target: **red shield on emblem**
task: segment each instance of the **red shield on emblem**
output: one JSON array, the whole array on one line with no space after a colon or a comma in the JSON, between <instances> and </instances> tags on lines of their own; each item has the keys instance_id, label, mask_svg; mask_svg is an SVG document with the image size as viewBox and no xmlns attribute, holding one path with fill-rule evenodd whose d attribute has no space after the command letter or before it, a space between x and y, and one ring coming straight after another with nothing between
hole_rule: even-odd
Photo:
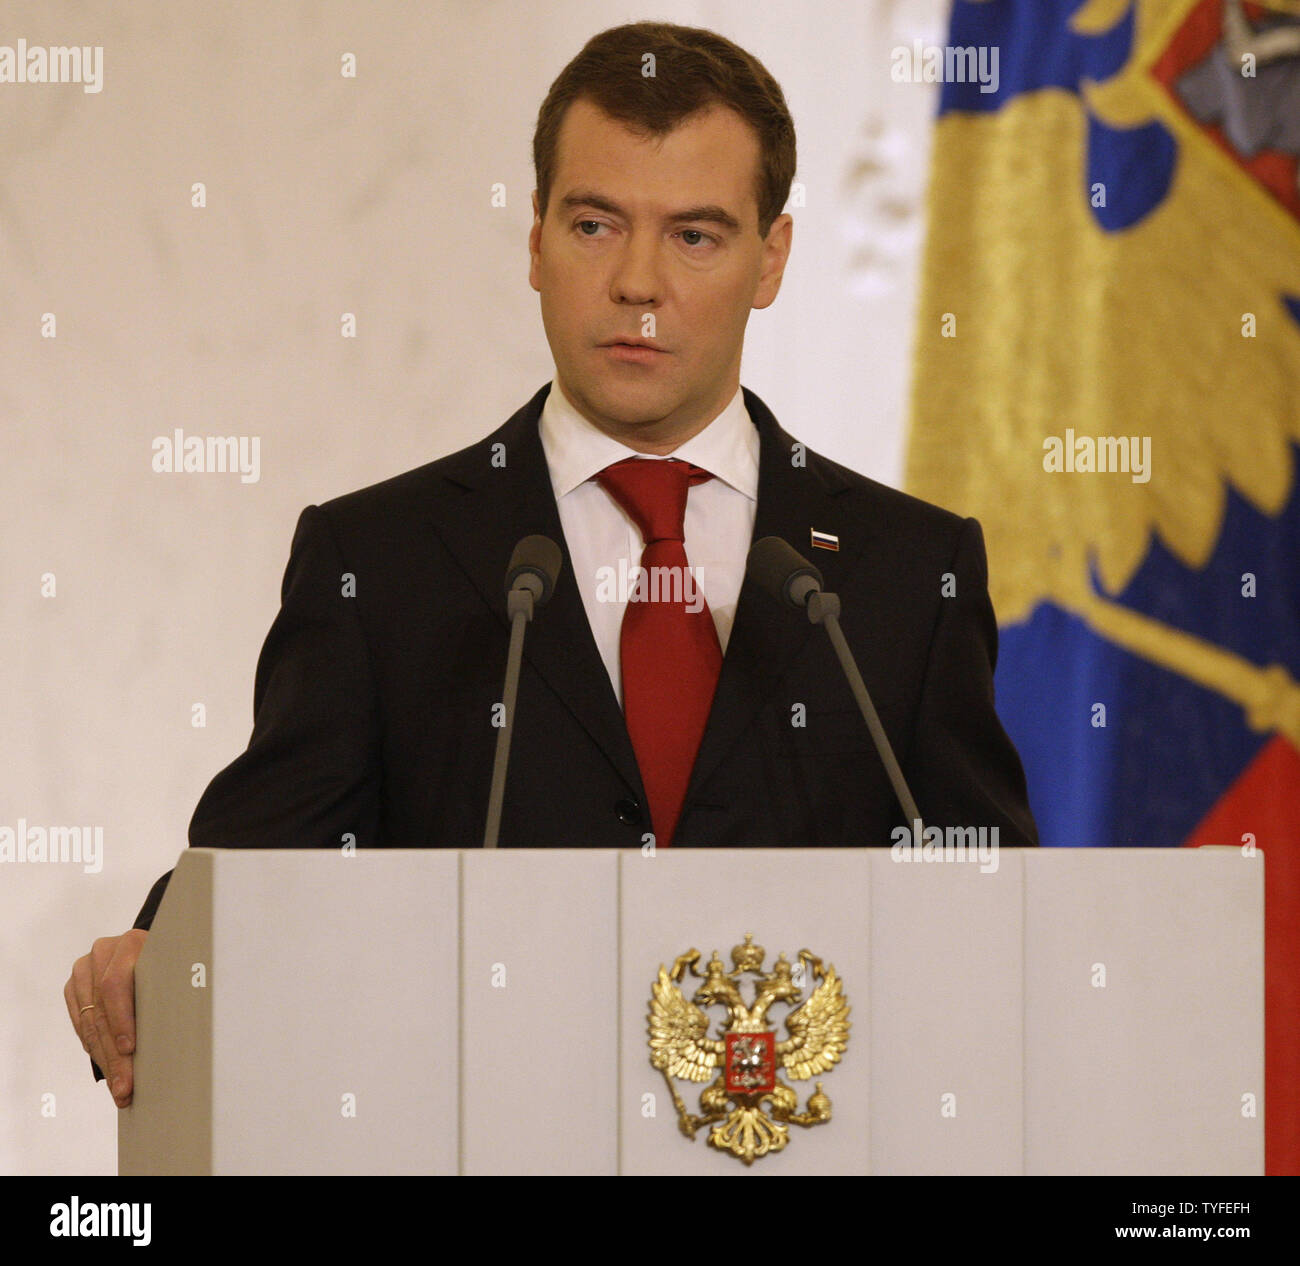
<instances>
[{"instance_id":1,"label":"red shield on emblem","mask_svg":"<svg viewBox=\"0 0 1300 1266\"><path fill-rule=\"evenodd\" d=\"M726 1033L725 1084L729 1092L747 1094L771 1092L775 1085L775 1034L771 1032L753 1033Z\"/></svg>"}]
</instances>

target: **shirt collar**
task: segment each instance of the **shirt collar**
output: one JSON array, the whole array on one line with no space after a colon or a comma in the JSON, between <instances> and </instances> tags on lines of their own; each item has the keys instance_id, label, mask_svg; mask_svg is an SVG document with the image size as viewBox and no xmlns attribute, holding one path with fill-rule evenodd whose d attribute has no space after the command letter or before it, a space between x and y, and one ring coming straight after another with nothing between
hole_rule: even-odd
<instances>
[{"instance_id":1,"label":"shirt collar","mask_svg":"<svg viewBox=\"0 0 1300 1266\"><path fill-rule=\"evenodd\" d=\"M610 465L627 457L655 457L637 452L601 431L572 405L557 384L553 381L539 420L540 435L557 501ZM753 500L757 499L760 438L744 404L743 393L739 388L727 406L704 429L666 456L693 463Z\"/></svg>"}]
</instances>

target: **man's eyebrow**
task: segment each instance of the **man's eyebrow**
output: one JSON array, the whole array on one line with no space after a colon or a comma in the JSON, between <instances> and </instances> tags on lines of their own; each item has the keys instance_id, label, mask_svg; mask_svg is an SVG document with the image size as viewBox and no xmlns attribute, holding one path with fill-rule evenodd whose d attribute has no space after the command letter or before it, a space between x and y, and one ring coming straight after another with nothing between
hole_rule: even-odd
<instances>
[{"instance_id":1,"label":"man's eyebrow","mask_svg":"<svg viewBox=\"0 0 1300 1266\"><path fill-rule=\"evenodd\" d=\"M694 222L714 223L736 232L740 231L742 227L738 219L722 207L715 204L706 204L670 213L664 217L665 223ZM588 207L619 216L626 216L624 209L610 199L592 191L580 191L565 196L560 202L563 207L570 210L582 207Z\"/></svg>"}]
</instances>

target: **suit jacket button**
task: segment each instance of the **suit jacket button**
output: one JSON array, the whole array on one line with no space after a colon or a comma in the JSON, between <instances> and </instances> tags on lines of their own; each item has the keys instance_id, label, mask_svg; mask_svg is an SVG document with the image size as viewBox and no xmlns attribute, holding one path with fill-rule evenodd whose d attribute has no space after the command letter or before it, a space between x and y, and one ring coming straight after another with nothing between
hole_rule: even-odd
<instances>
[{"instance_id":1,"label":"suit jacket button","mask_svg":"<svg viewBox=\"0 0 1300 1266\"><path fill-rule=\"evenodd\" d=\"M635 800L628 797L617 801L614 806L615 812L621 822L633 825L640 824L642 820L640 804Z\"/></svg>"}]
</instances>

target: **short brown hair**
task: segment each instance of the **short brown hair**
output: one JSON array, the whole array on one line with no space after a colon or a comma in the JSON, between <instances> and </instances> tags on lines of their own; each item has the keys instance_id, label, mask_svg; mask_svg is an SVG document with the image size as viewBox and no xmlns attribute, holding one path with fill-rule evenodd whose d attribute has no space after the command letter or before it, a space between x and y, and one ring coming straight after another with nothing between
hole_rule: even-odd
<instances>
[{"instance_id":1,"label":"short brown hair","mask_svg":"<svg viewBox=\"0 0 1300 1266\"><path fill-rule=\"evenodd\" d=\"M594 36L557 76L540 108L532 146L540 212L544 218L556 164L558 138L567 108L578 98L587 99L609 116L650 137L664 137L691 115L714 104L731 107L755 129L761 150L756 186L759 234L764 238L786 203L796 167L795 128L779 84L755 57L725 38L709 30L655 22L640 22L612 28ZM643 75L643 57L653 53L656 74Z\"/></svg>"}]
</instances>

